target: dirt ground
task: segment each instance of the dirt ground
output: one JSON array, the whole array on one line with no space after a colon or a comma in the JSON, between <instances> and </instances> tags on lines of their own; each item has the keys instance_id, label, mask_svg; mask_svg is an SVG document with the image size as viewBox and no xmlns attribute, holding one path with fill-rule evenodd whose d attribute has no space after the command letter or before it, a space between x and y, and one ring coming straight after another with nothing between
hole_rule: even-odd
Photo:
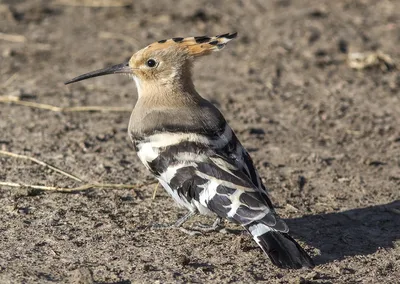
<instances>
[{"instance_id":1,"label":"dirt ground","mask_svg":"<svg viewBox=\"0 0 400 284\"><path fill-rule=\"evenodd\" d=\"M2 0L0 6L0 96L14 96L27 101L64 107L75 106L116 106L133 108L137 95L134 83L125 76L107 76L64 87L63 82L77 75L124 61L139 49L154 41L178 36L211 35L239 31L239 37L224 50L198 61L193 72L197 91L219 107L253 157L279 213L287 220L293 236L301 242L314 258L317 265L314 270L289 271L275 268L248 235L216 232L191 237L177 230L151 230L152 223L170 223L186 212L176 207L164 191L159 189L153 201L154 180L139 162L127 135L130 112L56 112L8 103L0 103L0 149L37 158L93 182L133 184L151 184L128 189L95 189L73 193L64 193L0 186L0 283L170 283L174 282L221 283L241 282L290 283L400 283L400 72L383 66L356 71L349 67L346 53L381 51L397 62L400 58L400 1L351 0L345 1L318 0L230 1L135 1L119 7L88 7L92 3L108 4L107 1L80 0L76 7L73 0ZM29 161L0 155L0 181L50 186L71 187L83 184ZM211 219L197 216L192 222L212 223ZM127 1L111 1L115 5Z\"/></svg>"}]
</instances>

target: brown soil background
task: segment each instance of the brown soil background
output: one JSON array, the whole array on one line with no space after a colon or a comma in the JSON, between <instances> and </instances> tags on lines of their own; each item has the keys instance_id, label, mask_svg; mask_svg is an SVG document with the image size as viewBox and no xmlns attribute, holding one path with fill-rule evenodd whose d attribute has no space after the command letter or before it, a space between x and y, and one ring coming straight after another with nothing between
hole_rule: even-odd
<instances>
[{"instance_id":1,"label":"brown soil background","mask_svg":"<svg viewBox=\"0 0 400 284\"><path fill-rule=\"evenodd\" d=\"M198 91L220 108L252 156L270 192L278 211L287 221L293 234L314 257L318 266L313 270L288 271L275 268L246 234L209 233L201 236L188 236L176 230L151 230L151 223L172 223L185 212L175 207L164 191L159 190L155 200L151 200L154 184L128 190L96 189L71 194L37 191L0 186L0 283L108 283L187 282L226 283L230 282L301 283L400 283L400 75L398 71L386 72L378 68L356 71L349 68L343 51L358 52L381 50L396 60L400 59L400 0L315 1L295 0L267 1L136 1L125 7L94 7L58 5L60 1L18 0L2 0L0 8L0 32L25 36L25 43L1 39L0 95L20 96L25 100L60 106L134 106L136 99L135 85L125 76L109 76L90 80L65 87L62 82L79 74L122 62L137 50L154 41L177 36L211 35L239 31L239 37L224 50L197 62L194 77ZM60 113L10 104L0 104L0 149L35 157L94 182L127 183L153 182L152 178L139 161L126 134L130 112L92 112ZM19 182L52 186L78 186L77 182L30 162L0 155L0 181ZM213 222L205 217L196 217L194 221Z\"/></svg>"}]
</instances>

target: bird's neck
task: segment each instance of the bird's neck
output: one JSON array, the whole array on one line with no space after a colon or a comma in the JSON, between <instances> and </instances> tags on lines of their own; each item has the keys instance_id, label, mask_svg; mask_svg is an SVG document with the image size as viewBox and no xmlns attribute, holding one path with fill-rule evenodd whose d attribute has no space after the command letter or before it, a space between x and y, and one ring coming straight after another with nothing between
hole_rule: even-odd
<instances>
[{"instance_id":1,"label":"bird's neck","mask_svg":"<svg viewBox=\"0 0 400 284\"><path fill-rule=\"evenodd\" d=\"M131 116L129 127L130 136L133 141L138 140L147 135L157 132L188 132L199 133L200 131L213 133L225 125L225 120L217 109L209 102L200 96L195 89L192 81L188 82L184 82L180 81L172 84L161 84L158 80L157 84L151 84L148 82L136 82L138 86L139 97Z\"/></svg>"},{"instance_id":2,"label":"bird's neck","mask_svg":"<svg viewBox=\"0 0 400 284\"><path fill-rule=\"evenodd\" d=\"M201 96L198 94L190 77L188 78L167 78L164 80L145 81L134 78L138 91L138 104L140 104L142 108L174 108L188 106L195 104L202 100Z\"/></svg>"}]
</instances>

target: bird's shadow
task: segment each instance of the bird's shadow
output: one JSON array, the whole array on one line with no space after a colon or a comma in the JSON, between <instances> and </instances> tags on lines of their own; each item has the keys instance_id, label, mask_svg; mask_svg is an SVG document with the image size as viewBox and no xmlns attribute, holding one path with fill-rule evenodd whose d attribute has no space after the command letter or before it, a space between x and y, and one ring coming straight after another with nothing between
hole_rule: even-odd
<instances>
[{"instance_id":1,"label":"bird's shadow","mask_svg":"<svg viewBox=\"0 0 400 284\"><path fill-rule=\"evenodd\" d=\"M285 220L291 229L291 235L299 239L303 240L310 245L320 250L321 254L315 257L316 264L322 264L342 259L347 256L362 255L366 255L374 253L380 248L392 248L396 240L400 239L400 200L397 200L392 203L350 210L342 212L304 216L305 217Z\"/></svg>"}]
</instances>

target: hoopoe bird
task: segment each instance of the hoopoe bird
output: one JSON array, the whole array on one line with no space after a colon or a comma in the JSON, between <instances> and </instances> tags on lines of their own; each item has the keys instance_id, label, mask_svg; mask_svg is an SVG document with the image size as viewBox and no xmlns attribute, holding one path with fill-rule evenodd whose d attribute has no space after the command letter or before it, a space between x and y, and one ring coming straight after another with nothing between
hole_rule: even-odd
<instances>
[{"instance_id":1,"label":"hoopoe bird","mask_svg":"<svg viewBox=\"0 0 400 284\"><path fill-rule=\"evenodd\" d=\"M138 99L131 115L128 131L141 162L152 172L159 182L178 204L188 209L188 213L184 217L177 221L176 226L180 226L190 217L198 213L215 216L239 224L244 227L276 266L284 268L310 268L314 266L312 259L288 233L289 229L285 222L277 215L251 158L218 109L211 103L198 94L192 81L192 66L195 59L222 49L230 41L236 37L237 33L228 33L212 37L207 36L182 38L178 37L153 43L134 54L128 62L85 74L66 82L68 84L94 77L110 74L127 74L134 78L138 92Z\"/></svg>"}]
</instances>

